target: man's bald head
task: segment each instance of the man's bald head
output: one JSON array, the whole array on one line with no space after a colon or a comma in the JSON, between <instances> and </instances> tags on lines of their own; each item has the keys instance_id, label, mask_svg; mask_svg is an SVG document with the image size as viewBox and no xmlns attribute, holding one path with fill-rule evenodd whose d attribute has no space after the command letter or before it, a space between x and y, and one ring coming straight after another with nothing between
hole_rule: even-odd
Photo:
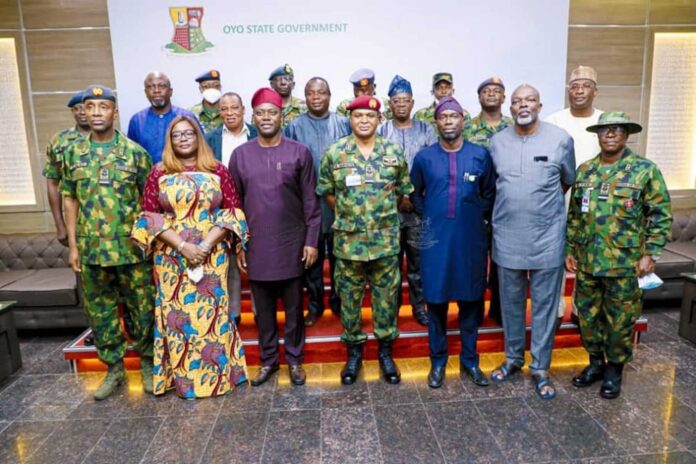
<instances>
[{"instance_id":1,"label":"man's bald head","mask_svg":"<svg viewBox=\"0 0 696 464\"><path fill-rule=\"evenodd\" d=\"M171 104L172 90L169 78L163 73L158 71L154 71L147 74L144 83L146 97L150 102L152 108L156 113L163 114L169 111Z\"/></svg>"},{"instance_id":2,"label":"man's bald head","mask_svg":"<svg viewBox=\"0 0 696 464\"><path fill-rule=\"evenodd\" d=\"M526 90L530 90L537 98L540 102L540 94L538 90L533 86L530 84L525 83L520 85L514 90L512 94L512 98L514 98L516 94L517 94L522 91Z\"/></svg>"},{"instance_id":3,"label":"man's bald head","mask_svg":"<svg viewBox=\"0 0 696 464\"><path fill-rule=\"evenodd\" d=\"M538 124L538 116L543 106L540 99L540 93L534 86L527 84L522 84L515 89L512 94L510 110L516 125L516 126L533 130Z\"/></svg>"}]
</instances>

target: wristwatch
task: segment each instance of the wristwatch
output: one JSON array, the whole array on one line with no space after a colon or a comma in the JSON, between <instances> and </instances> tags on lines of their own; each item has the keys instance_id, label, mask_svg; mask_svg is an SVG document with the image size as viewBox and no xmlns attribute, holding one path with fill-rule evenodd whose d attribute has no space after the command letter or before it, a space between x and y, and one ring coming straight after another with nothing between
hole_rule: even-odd
<instances>
[{"instance_id":1,"label":"wristwatch","mask_svg":"<svg viewBox=\"0 0 696 464\"><path fill-rule=\"evenodd\" d=\"M653 262L657 263L659 260L661 256L659 255L651 255L650 257Z\"/></svg>"}]
</instances>

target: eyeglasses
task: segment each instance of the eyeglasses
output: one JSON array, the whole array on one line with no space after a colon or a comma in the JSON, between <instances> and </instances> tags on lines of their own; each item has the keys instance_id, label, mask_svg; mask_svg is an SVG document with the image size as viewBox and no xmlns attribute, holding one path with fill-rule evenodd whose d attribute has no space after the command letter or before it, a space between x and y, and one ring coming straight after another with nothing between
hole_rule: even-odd
<instances>
[{"instance_id":1,"label":"eyeglasses","mask_svg":"<svg viewBox=\"0 0 696 464\"><path fill-rule=\"evenodd\" d=\"M188 140L192 139L196 136L196 132L193 130L187 130L183 131L171 132L171 140L174 141L178 141L184 139Z\"/></svg>"},{"instance_id":2,"label":"eyeglasses","mask_svg":"<svg viewBox=\"0 0 696 464\"><path fill-rule=\"evenodd\" d=\"M606 127L601 127L597 129L597 131L598 135L603 136L604 136L611 132L617 135L625 135L627 132L625 127L621 126L604 126Z\"/></svg>"}]
</instances>

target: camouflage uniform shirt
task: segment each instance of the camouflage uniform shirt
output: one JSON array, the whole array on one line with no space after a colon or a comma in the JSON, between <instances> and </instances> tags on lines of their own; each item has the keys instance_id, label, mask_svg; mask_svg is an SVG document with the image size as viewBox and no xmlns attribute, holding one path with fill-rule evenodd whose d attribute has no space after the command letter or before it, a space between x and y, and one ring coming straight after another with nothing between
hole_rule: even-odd
<instances>
[{"instance_id":1,"label":"camouflage uniform shirt","mask_svg":"<svg viewBox=\"0 0 696 464\"><path fill-rule=\"evenodd\" d=\"M397 206L397 196L410 194L414 190L410 181L408 167L401 147L377 135L373 153L366 159L358 149L354 135L349 135L330 145L321 160L320 176L316 192L321 196L331 194L335 196L334 246L334 255L339 258L356 261L369 261L398 254L399 250L399 220Z\"/></svg>"},{"instance_id":2,"label":"camouflage uniform shirt","mask_svg":"<svg viewBox=\"0 0 696 464\"><path fill-rule=\"evenodd\" d=\"M65 151L74 143L83 140L83 136L78 130L76 126L62 131L54 135L51 139L47 147L46 152L47 159L42 173L44 177L48 179L59 180L62 178L63 166L63 156Z\"/></svg>"},{"instance_id":3,"label":"camouflage uniform shirt","mask_svg":"<svg viewBox=\"0 0 696 464\"><path fill-rule=\"evenodd\" d=\"M144 254L130 238L131 229L141 211L140 200L147 177L151 169L151 158L143 148L117 131L113 143L104 148L104 144L94 144L89 138L71 145L64 155L64 175L61 185L62 195L76 198L79 208L76 233L77 244L82 264L108 266L138 263L144 261Z\"/></svg>"},{"instance_id":4,"label":"camouflage uniform shirt","mask_svg":"<svg viewBox=\"0 0 696 464\"><path fill-rule=\"evenodd\" d=\"M291 103L282 109L282 128L284 128L293 120L302 114L307 112L307 108L306 103L302 100L296 97L291 97Z\"/></svg>"},{"instance_id":5,"label":"camouflage uniform shirt","mask_svg":"<svg viewBox=\"0 0 696 464\"><path fill-rule=\"evenodd\" d=\"M205 109L202 102L200 102L189 109L196 117L200 123L205 134L207 134L222 126L223 124L223 120L219 110L217 109Z\"/></svg>"},{"instance_id":6,"label":"camouflage uniform shirt","mask_svg":"<svg viewBox=\"0 0 696 464\"><path fill-rule=\"evenodd\" d=\"M414 114L413 119L421 121L426 122L432 125L435 132L439 139L439 132L438 132L435 120L435 107L436 105L434 101L430 106L420 109ZM470 124L471 118L468 112L464 109L464 128L463 133L467 126Z\"/></svg>"},{"instance_id":7,"label":"camouflage uniform shirt","mask_svg":"<svg viewBox=\"0 0 696 464\"><path fill-rule=\"evenodd\" d=\"M500 122L497 126L490 126L479 114L470 120L465 126L463 132L464 139L488 149L490 145L490 141L491 137L508 126L513 124L513 120L509 117L503 116Z\"/></svg>"},{"instance_id":8,"label":"camouflage uniform shirt","mask_svg":"<svg viewBox=\"0 0 696 464\"><path fill-rule=\"evenodd\" d=\"M571 254L577 259L579 271L596 276L616 277L635 276L634 267L643 255L658 256L670 235L672 219L669 193L661 173L654 163L633 153L630 149L626 148L622 158L611 166L601 167L599 155L581 165L578 169L572 191L568 217L566 240L566 254Z\"/></svg>"},{"instance_id":9,"label":"camouflage uniform shirt","mask_svg":"<svg viewBox=\"0 0 696 464\"><path fill-rule=\"evenodd\" d=\"M382 122L385 120L389 120L393 119L393 114L389 106L389 99L383 98L379 100L381 100L382 107L381 105L382 111L381 116ZM335 113L341 115L349 118L349 112L346 108L354 99L349 98L341 101L338 106Z\"/></svg>"}]
</instances>

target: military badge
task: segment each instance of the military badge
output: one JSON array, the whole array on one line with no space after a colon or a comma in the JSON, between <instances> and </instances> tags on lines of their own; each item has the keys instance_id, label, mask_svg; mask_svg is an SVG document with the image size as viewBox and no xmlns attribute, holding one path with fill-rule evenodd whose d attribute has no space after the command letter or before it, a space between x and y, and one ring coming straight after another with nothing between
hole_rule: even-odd
<instances>
[{"instance_id":1,"label":"military badge","mask_svg":"<svg viewBox=\"0 0 696 464\"><path fill-rule=\"evenodd\" d=\"M375 99L373 98L369 100L368 106L372 109L376 109L378 105L378 101Z\"/></svg>"},{"instance_id":2,"label":"military badge","mask_svg":"<svg viewBox=\"0 0 696 464\"><path fill-rule=\"evenodd\" d=\"M210 74L212 78L218 79L217 78L219 77L219 73L215 70L211 70Z\"/></svg>"},{"instance_id":3,"label":"military badge","mask_svg":"<svg viewBox=\"0 0 696 464\"><path fill-rule=\"evenodd\" d=\"M293 70L290 65L286 64L284 68L286 74L293 74Z\"/></svg>"},{"instance_id":4,"label":"military badge","mask_svg":"<svg viewBox=\"0 0 696 464\"><path fill-rule=\"evenodd\" d=\"M383 162L384 166L397 166L399 165L398 160L396 157L393 156L383 157Z\"/></svg>"},{"instance_id":5,"label":"military badge","mask_svg":"<svg viewBox=\"0 0 696 464\"><path fill-rule=\"evenodd\" d=\"M366 78L364 78L359 81L359 86L364 87L368 85L369 84L369 80Z\"/></svg>"},{"instance_id":6,"label":"military badge","mask_svg":"<svg viewBox=\"0 0 696 464\"><path fill-rule=\"evenodd\" d=\"M95 96L99 96L103 95L103 89L98 87L94 87L92 90L92 94Z\"/></svg>"}]
</instances>

